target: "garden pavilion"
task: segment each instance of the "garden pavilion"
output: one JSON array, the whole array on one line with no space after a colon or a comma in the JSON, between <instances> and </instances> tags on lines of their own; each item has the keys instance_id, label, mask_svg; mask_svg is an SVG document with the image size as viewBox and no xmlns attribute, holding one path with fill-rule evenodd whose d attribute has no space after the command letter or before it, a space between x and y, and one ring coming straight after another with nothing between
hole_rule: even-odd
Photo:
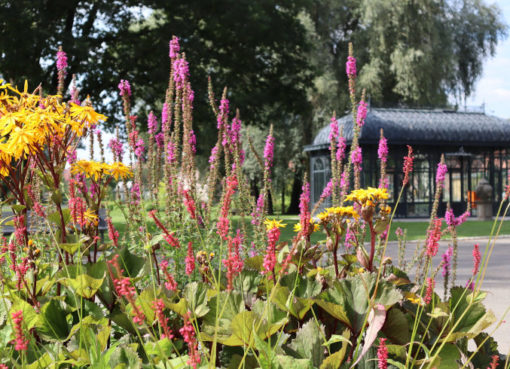
<instances>
[{"instance_id":1,"label":"garden pavilion","mask_svg":"<svg viewBox=\"0 0 510 369\"><path fill-rule=\"evenodd\" d=\"M362 187L377 186L379 179L379 163L377 153L380 130L383 129L388 142L389 152L387 167L389 183L390 204L396 199L401 188L403 159L407 152L407 145L411 145L415 154L414 169L396 212L397 217L429 217L434 195L436 168L442 154L444 154L448 168L444 189L438 215L442 217L449 202L456 215L466 210L467 201L472 201L474 192L482 179L486 179L493 188L492 200L495 211L503 198L508 179L510 160L510 121L487 115L483 111L465 112L437 109L395 109L369 108L359 139L363 154L361 181ZM330 166L329 139L330 125L320 130L311 145L306 146L305 150L309 155L312 203L317 202L331 175ZM353 136L353 122L351 114L338 119L338 123L349 146ZM476 209L472 209L472 215L476 215ZM329 198L324 205L328 206Z\"/></svg>"}]
</instances>

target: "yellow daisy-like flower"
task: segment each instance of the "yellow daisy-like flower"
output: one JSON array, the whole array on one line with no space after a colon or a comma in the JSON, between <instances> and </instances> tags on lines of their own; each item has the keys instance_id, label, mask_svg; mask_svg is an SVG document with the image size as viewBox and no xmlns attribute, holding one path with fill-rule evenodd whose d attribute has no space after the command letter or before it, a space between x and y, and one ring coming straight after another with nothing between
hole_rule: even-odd
<instances>
[{"instance_id":1,"label":"yellow daisy-like flower","mask_svg":"<svg viewBox=\"0 0 510 369\"><path fill-rule=\"evenodd\" d=\"M357 211L355 210L353 206L344 206L342 207L337 207L327 208L325 209L328 214L334 215L338 217L350 217L358 219L359 215Z\"/></svg>"},{"instance_id":2,"label":"yellow daisy-like flower","mask_svg":"<svg viewBox=\"0 0 510 369\"><path fill-rule=\"evenodd\" d=\"M103 173L104 169L103 164L94 161L79 160L72 166L71 171L72 174L83 173L88 177L93 178L96 182Z\"/></svg>"},{"instance_id":3,"label":"yellow daisy-like flower","mask_svg":"<svg viewBox=\"0 0 510 369\"><path fill-rule=\"evenodd\" d=\"M320 225L316 223L315 223L313 219L311 219L310 222L313 226L313 231L311 232L316 232L320 230ZM300 223L296 223L295 225L294 223L294 230L296 233L301 231L301 225Z\"/></svg>"},{"instance_id":4,"label":"yellow daisy-like flower","mask_svg":"<svg viewBox=\"0 0 510 369\"><path fill-rule=\"evenodd\" d=\"M106 121L107 117L103 115L98 113L90 106L82 106L72 103L71 102L71 106L70 110L72 118L80 122L86 122L91 125L95 125L100 121Z\"/></svg>"},{"instance_id":5,"label":"yellow daisy-like flower","mask_svg":"<svg viewBox=\"0 0 510 369\"><path fill-rule=\"evenodd\" d=\"M387 192L387 189L383 188L375 188L369 187L366 189L361 189L352 191L349 195L346 196L345 200L356 202L363 205L373 205L378 202L382 200L386 200L390 197Z\"/></svg>"},{"instance_id":6,"label":"yellow daisy-like flower","mask_svg":"<svg viewBox=\"0 0 510 369\"><path fill-rule=\"evenodd\" d=\"M11 132L9 138L7 142L7 147L13 154L14 158L18 159L22 156L29 154L34 151L34 146L37 141L36 131L30 129L26 129L18 127L15 127Z\"/></svg>"},{"instance_id":7,"label":"yellow daisy-like flower","mask_svg":"<svg viewBox=\"0 0 510 369\"><path fill-rule=\"evenodd\" d=\"M110 165L105 165L105 169L109 172L107 173L111 175L117 180L120 178L125 179L128 177L132 177L133 173L131 169L122 163L120 162L116 162Z\"/></svg>"},{"instance_id":8,"label":"yellow daisy-like flower","mask_svg":"<svg viewBox=\"0 0 510 369\"><path fill-rule=\"evenodd\" d=\"M266 229L269 230L276 228L283 228L287 225L285 224L283 224L281 220L279 220L271 219L273 220L267 219L264 222L265 226L266 224Z\"/></svg>"},{"instance_id":9,"label":"yellow daisy-like flower","mask_svg":"<svg viewBox=\"0 0 510 369\"><path fill-rule=\"evenodd\" d=\"M417 305L421 304L421 297L414 293L410 292L406 292L404 297L409 301L414 304L418 304Z\"/></svg>"},{"instance_id":10,"label":"yellow daisy-like flower","mask_svg":"<svg viewBox=\"0 0 510 369\"><path fill-rule=\"evenodd\" d=\"M89 209L87 209L84 213L84 219L86 220L87 224L91 224L92 225L97 226L98 222L98 217L94 212Z\"/></svg>"}]
</instances>

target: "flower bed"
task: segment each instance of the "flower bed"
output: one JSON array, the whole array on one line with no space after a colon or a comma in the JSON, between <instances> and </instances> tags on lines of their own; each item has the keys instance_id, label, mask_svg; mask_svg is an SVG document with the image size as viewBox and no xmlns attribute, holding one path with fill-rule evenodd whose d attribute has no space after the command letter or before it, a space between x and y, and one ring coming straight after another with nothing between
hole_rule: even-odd
<instances>
[{"instance_id":1,"label":"flower bed","mask_svg":"<svg viewBox=\"0 0 510 369\"><path fill-rule=\"evenodd\" d=\"M266 217L270 190L274 140L271 127L262 156L252 149L265 175L259 198L252 198L243 170L244 155L239 115L231 115L225 89L218 108L211 85L209 95L219 134L209 160L209 170L198 180L195 165L196 140L192 125L193 92L189 82L189 68L176 37L170 43L171 72L159 126L155 113L149 113L148 139L144 140L131 113L131 85L123 79L119 85L124 107L127 151L119 134L108 144L116 161L105 164L102 137L96 126L107 118L94 111L88 98L80 104L75 88L69 102L63 98L66 57L61 49L58 54L59 88L57 95L43 96L40 89L19 91L8 84L0 82L0 177L10 191L5 203L13 209L15 234L3 239L1 265L2 295L0 306L0 367L181 368L185 367L266 368L290 367L295 368L421 368L496 367L502 359L492 338L483 331L496 321L493 313L484 307L482 285L493 243L482 252L476 247L473 251L474 269L469 281L456 280L457 252L456 230L468 213L456 217L450 209L444 220L436 217L447 167L442 160L437 168L434 205L425 243L403 269L385 255L394 212L389 206L385 167L388 149L382 132L379 149L381 180L378 188L360 189L361 151L357 140L366 115L365 92L357 101L356 62L351 50L346 66L356 129L349 153L333 116L330 140L332 177L321 198L331 197L333 206L318 213L320 203L311 208L309 184L305 181L300 200L300 215L291 240L280 240L283 221ZM108 216L108 242L99 238L98 215L105 203L114 204L127 218L126 230L120 234ZM76 159L76 147L82 138L100 142L102 162ZM438 241L448 235L452 246L443 253L441 266L433 270L432 260L439 257ZM45 226L46 232L28 232L26 225L27 211L37 214L36 221ZM404 186L414 165L411 146L404 160ZM435 293L435 276L441 271L444 277L444 296ZM234 207L242 222L232 222ZM321 234L320 242L311 242L311 235ZM112 190L112 183L124 183L120 190Z\"/></svg>"}]
</instances>

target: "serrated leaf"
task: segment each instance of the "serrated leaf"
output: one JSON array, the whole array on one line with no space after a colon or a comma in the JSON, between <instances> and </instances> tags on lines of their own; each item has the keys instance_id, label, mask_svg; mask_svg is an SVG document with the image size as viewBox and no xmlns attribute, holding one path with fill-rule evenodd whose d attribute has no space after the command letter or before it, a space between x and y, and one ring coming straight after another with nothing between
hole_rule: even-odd
<instances>
[{"instance_id":1,"label":"serrated leaf","mask_svg":"<svg viewBox=\"0 0 510 369\"><path fill-rule=\"evenodd\" d=\"M318 327L314 320L310 320L297 331L295 339L290 343L289 347L299 354L301 358L310 360L314 367L319 367L324 359L324 349L322 346L324 334L324 327L322 326Z\"/></svg>"}]
</instances>

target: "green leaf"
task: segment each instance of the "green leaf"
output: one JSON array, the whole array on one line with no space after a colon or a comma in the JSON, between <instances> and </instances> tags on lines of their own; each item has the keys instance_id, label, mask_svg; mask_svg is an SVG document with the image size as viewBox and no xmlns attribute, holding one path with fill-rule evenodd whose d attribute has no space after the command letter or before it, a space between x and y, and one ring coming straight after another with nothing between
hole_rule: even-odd
<instances>
[{"instance_id":1,"label":"green leaf","mask_svg":"<svg viewBox=\"0 0 510 369\"><path fill-rule=\"evenodd\" d=\"M369 301L375 290L377 276L373 273L369 273L365 272L352 277L348 277L340 281L335 281L332 286L322 293L318 298L314 300L317 304L331 315L345 324L350 328L353 333L359 334L363 325L366 315L369 311ZM380 280L377 288L377 292L373 303L383 305L386 309L402 300L402 295L393 285L384 280Z\"/></svg>"},{"instance_id":2,"label":"green leaf","mask_svg":"<svg viewBox=\"0 0 510 369\"><path fill-rule=\"evenodd\" d=\"M200 282L193 282L186 285L183 292L183 296L187 304L187 309L192 312L193 312L196 317L201 317L207 314L209 308L207 305L207 296L208 286L204 283Z\"/></svg>"},{"instance_id":3,"label":"green leaf","mask_svg":"<svg viewBox=\"0 0 510 369\"><path fill-rule=\"evenodd\" d=\"M278 285L274 287L274 291L272 294L272 302L276 303L280 309L288 312L301 321L312 306L313 306L314 302L312 299L307 299L301 298L294 296L288 288Z\"/></svg>"},{"instance_id":4,"label":"green leaf","mask_svg":"<svg viewBox=\"0 0 510 369\"><path fill-rule=\"evenodd\" d=\"M127 247L125 247L120 250L119 255L119 259L118 261L120 266L124 271L125 275L131 278L138 277L143 270L145 262L145 258L133 254L129 251ZM114 255L111 255L110 259L114 257Z\"/></svg>"},{"instance_id":5,"label":"green leaf","mask_svg":"<svg viewBox=\"0 0 510 369\"><path fill-rule=\"evenodd\" d=\"M93 297L96 293L103 283L104 277L100 279L93 278L87 274L81 274L74 278L66 278L61 281L63 285L71 287L75 293L85 298L89 299Z\"/></svg>"},{"instance_id":6,"label":"green leaf","mask_svg":"<svg viewBox=\"0 0 510 369\"><path fill-rule=\"evenodd\" d=\"M348 346L351 345L349 338L350 338L350 333L348 329L345 329L341 335L342 339L342 346L340 350L332 354L325 359L321 365L319 369L338 369L342 364L346 354Z\"/></svg>"},{"instance_id":7,"label":"green leaf","mask_svg":"<svg viewBox=\"0 0 510 369\"><path fill-rule=\"evenodd\" d=\"M47 219L52 222L58 226L60 226L61 223L60 214L57 210L47 216ZM64 223L67 225L71 219L70 213L70 209L62 209L63 219L64 217Z\"/></svg>"},{"instance_id":8,"label":"green leaf","mask_svg":"<svg viewBox=\"0 0 510 369\"><path fill-rule=\"evenodd\" d=\"M77 252L80 248L81 247L81 243L58 243L58 246L63 250L67 252L72 255Z\"/></svg>"},{"instance_id":9,"label":"green leaf","mask_svg":"<svg viewBox=\"0 0 510 369\"><path fill-rule=\"evenodd\" d=\"M471 339L475 337L491 325L497 321L497 320L493 312L485 309L480 299L474 299L472 293L461 287L455 287L451 289L451 297L449 301L450 311L452 311L453 316L450 323L452 327L456 325L454 331L447 336L448 342L454 342L461 338L466 338Z\"/></svg>"},{"instance_id":10,"label":"green leaf","mask_svg":"<svg viewBox=\"0 0 510 369\"><path fill-rule=\"evenodd\" d=\"M324 327L322 326L318 327L314 320L311 319L306 323L297 331L296 336L289 345L291 349L298 353L300 358L305 359L309 359L315 368L320 366L324 358L324 349L322 345L324 334Z\"/></svg>"},{"instance_id":11,"label":"green leaf","mask_svg":"<svg viewBox=\"0 0 510 369\"><path fill-rule=\"evenodd\" d=\"M140 369L142 366L142 362L135 350L134 350L128 346L120 346L114 351L110 357L109 364L109 368L119 368Z\"/></svg>"},{"instance_id":12,"label":"green leaf","mask_svg":"<svg viewBox=\"0 0 510 369\"><path fill-rule=\"evenodd\" d=\"M203 324L202 329L202 339L212 341L217 324L217 338L223 341L232 335L232 332L230 326L233 319L238 313L245 311L245 306L242 296L236 292L227 292L223 291L218 295L216 295L211 298L208 303L209 311L202 319Z\"/></svg>"},{"instance_id":13,"label":"green leaf","mask_svg":"<svg viewBox=\"0 0 510 369\"><path fill-rule=\"evenodd\" d=\"M279 365L279 368L284 369L311 369L316 368L309 359L297 359L289 356L283 355L278 355L277 354L276 359Z\"/></svg>"},{"instance_id":14,"label":"green leaf","mask_svg":"<svg viewBox=\"0 0 510 369\"><path fill-rule=\"evenodd\" d=\"M38 332L46 337L46 339L53 340L66 340L70 332L70 328L66 319L67 312L63 307L61 302L57 300L51 300L42 306L41 311L41 316L42 324L38 331Z\"/></svg>"},{"instance_id":15,"label":"green leaf","mask_svg":"<svg viewBox=\"0 0 510 369\"><path fill-rule=\"evenodd\" d=\"M163 360L171 356L173 349L172 342L167 338L154 342L152 341L144 343L144 349L146 354L151 357L156 361Z\"/></svg>"},{"instance_id":16,"label":"green leaf","mask_svg":"<svg viewBox=\"0 0 510 369\"><path fill-rule=\"evenodd\" d=\"M333 334L328 341L322 344L324 346L329 346L335 343L342 342L344 342L350 345L351 345L351 343L349 339L341 335L339 335Z\"/></svg>"},{"instance_id":17,"label":"green leaf","mask_svg":"<svg viewBox=\"0 0 510 369\"><path fill-rule=\"evenodd\" d=\"M24 324L27 329L31 329L35 327L41 327L41 321L40 317L32 306L25 301L18 298L15 298L10 310L10 314L12 317L12 313L21 310L23 313L23 318Z\"/></svg>"},{"instance_id":18,"label":"green leaf","mask_svg":"<svg viewBox=\"0 0 510 369\"><path fill-rule=\"evenodd\" d=\"M387 313L386 320L382 329L383 333L393 342L397 344L407 344L410 340L411 334L409 326L409 322L405 314L397 307L392 307Z\"/></svg>"},{"instance_id":19,"label":"green leaf","mask_svg":"<svg viewBox=\"0 0 510 369\"><path fill-rule=\"evenodd\" d=\"M441 350L438 356L430 366L431 367L435 367L439 369L458 369L460 366L460 362L461 356L459 351L457 347L453 344L446 344Z\"/></svg>"},{"instance_id":20,"label":"green leaf","mask_svg":"<svg viewBox=\"0 0 510 369\"><path fill-rule=\"evenodd\" d=\"M22 212L26 207L25 205L17 204L12 204L11 207L14 213L18 214Z\"/></svg>"},{"instance_id":21,"label":"green leaf","mask_svg":"<svg viewBox=\"0 0 510 369\"><path fill-rule=\"evenodd\" d=\"M44 353L43 355L39 357L36 361L33 362L29 365L25 367L28 369L39 369L46 368L44 369L55 367L54 364L56 364L55 360L47 353Z\"/></svg>"}]
</instances>

